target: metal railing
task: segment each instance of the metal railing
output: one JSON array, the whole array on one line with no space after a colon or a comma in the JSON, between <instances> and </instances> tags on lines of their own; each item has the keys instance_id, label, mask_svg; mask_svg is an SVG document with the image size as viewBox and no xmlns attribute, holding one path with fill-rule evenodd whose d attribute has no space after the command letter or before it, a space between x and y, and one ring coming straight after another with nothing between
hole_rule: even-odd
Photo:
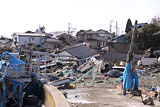
<instances>
[{"instance_id":1,"label":"metal railing","mask_svg":"<svg viewBox=\"0 0 160 107\"><path fill-rule=\"evenodd\" d=\"M39 68L38 64L35 65L31 64L10 64L6 66L4 64L3 66L0 73L1 73L1 76L4 75L9 78L16 78L14 79L21 78L30 78L31 77L31 73L34 72L39 73L40 66Z\"/></svg>"}]
</instances>

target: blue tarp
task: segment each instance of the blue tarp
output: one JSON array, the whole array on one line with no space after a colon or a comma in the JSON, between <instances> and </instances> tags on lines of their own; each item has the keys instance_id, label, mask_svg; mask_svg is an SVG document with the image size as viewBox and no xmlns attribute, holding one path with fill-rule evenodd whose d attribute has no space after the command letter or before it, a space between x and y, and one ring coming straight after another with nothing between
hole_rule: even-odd
<instances>
[{"instance_id":1,"label":"blue tarp","mask_svg":"<svg viewBox=\"0 0 160 107\"><path fill-rule=\"evenodd\" d=\"M23 65L26 63L22 61L16 57L7 52L4 52L4 53L0 55L0 59L1 58L6 55L10 56L9 57L9 63L5 63L7 62L3 60L4 61L0 61L0 71L4 65L6 69L5 68L5 72L2 78L0 78L0 83L1 81L3 85L2 89L3 88L2 100L0 102L0 107L5 107L6 105L6 95L7 89L5 81L5 78L8 72L9 67L11 66L13 71L18 72L16 71L20 71L21 65ZM15 94L17 90L17 86L21 87L20 88L19 90L20 92L19 91L18 105L21 106L22 106L23 97L23 93L24 83L22 82L17 81L13 80L11 80L9 81L13 83L13 87L12 89L13 95Z\"/></svg>"},{"instance_id":2,"label":"blue tarp","mask_svg":"<svg viewBox=\"0 0 160 107\"><path fill-rule=\"evenodd\" d=\"M21 66L22 65L27 64L16 57L7 52L4 52L4 53L0 55L0 59L1 58L6 55L10 56L9 61L10 66L12 66L14 72L15 71L19 71Z\"/></svg>"},{"instance_id":3,"label":"blue tarp","mask_svg":"<svg viewBox=\"0 0 160 107\"><path fill-rule=\"evenodd\" d=\"M134 91L135 90L138 90L139 83L138 78L138 76L136 72L129 72L131 71L131 67L130 63L128 63L125 68L125 70L123 74L123 90L131 90L132 87Z\"/></svg>"}]
</instances>

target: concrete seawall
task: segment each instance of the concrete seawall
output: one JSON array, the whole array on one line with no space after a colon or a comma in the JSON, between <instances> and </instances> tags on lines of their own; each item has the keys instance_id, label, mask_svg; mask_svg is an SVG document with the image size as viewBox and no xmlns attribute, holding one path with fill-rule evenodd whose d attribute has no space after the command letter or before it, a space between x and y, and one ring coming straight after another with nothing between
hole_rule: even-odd
<instances>
[{"instance_id":1,"label":"concrete seawall","mask_svg":"<svg viewBox=\"0 0 160 107\"><path fill-rule=\"evenodd\" d=\"M64 96L57 88L52 85L44 85L43 87L45 95L44 102L45 107L70 107L70 106L67 100Z\"/></svg>"}]
</instances>

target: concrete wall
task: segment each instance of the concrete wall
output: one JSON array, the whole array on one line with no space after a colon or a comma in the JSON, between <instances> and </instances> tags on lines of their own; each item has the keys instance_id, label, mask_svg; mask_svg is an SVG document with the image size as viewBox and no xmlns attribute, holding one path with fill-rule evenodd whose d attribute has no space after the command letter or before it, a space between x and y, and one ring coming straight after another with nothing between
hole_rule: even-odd
<instances>
[{"instance_id":1,"label":"concrete wall","mask_svg":"<svg viewBox=\"0 0 160 107\"><path fill-rule=\"evenodd\" d=\"M70 106L67 100L61 92L62 91L60 91L55 87L52 85L44 85L43 87L45 95L45 99L44 103L45 107L70 107Z\"/></svg>"}]
</instances>

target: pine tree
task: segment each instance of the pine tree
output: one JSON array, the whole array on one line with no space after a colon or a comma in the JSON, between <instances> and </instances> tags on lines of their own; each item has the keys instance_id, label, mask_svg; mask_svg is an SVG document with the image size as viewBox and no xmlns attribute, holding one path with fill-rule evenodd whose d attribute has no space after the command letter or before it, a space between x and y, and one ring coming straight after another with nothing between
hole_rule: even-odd
<instances>
[{"instance_id":1,"label":"pine tree","mask_svg":"<svg viewBox=\"0 0 160 107\"><path fill-rule=\"evenodd\" d=\"M132 23L130 19L128 19L127 22L125 32L127 33L132 30Z\"/></svg>"}]
</instances>

